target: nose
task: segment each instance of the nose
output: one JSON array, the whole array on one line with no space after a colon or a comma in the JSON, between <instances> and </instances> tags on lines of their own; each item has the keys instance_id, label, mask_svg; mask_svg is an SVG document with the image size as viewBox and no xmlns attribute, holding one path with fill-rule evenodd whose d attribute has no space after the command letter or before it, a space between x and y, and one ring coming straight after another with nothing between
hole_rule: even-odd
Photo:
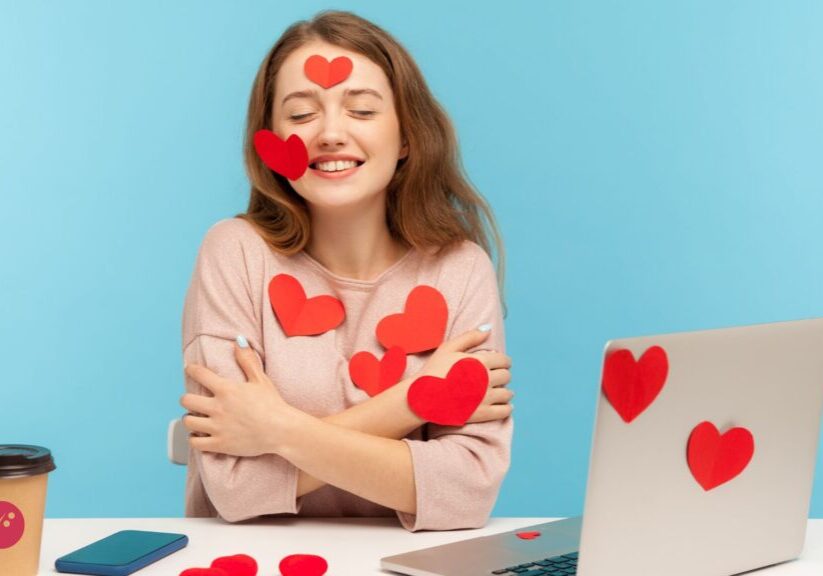
<instances>
[{"instance_id":1,"label":"nose","mask_svg":"<svg viewBox=\"0 0 823 576\"><path fill-rule=\"evenodd\" d=\"M320 133L318 137L318 142L321 148L326 149L332 149L341 148L346 145L348 136L345 127L345 122L337 114L327 114L324 117Z\"/></svg>"}]
</instances>

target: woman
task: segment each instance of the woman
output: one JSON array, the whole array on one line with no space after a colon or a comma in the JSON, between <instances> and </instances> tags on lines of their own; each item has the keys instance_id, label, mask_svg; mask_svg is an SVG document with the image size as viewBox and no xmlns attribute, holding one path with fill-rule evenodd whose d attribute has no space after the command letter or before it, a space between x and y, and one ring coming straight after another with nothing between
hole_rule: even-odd
<instances>
[{"instance_id":1,"label":"woman","mask_svg":"<svg viewBox=\"0 0 823 576\"><path fill-rule=\"evenodd\" d=\"M486 522L509 464L512 429L510 379L497 281L488 251L484 220L495 230L490 209L461 175L453 130L408 53L382 29L350 13L328 12L289 28L264 60L252 88L244 155L252 186L248 212L214 224L202 243L184 308L183 341L187 392L180 402L190 413L183 422L192 433L186 496L186 516L219 516L230 522L271 514L318 516L397 516L407 530L479 527ZM403 313L410 294L419 286L434 287L446 302L448 318L442 343L435 349L406 354L403 378L378 394L353 381L352 356L370 351L378 360L387 352L376 337L376 327L386 316ZM485 397L464 426L444 426L425 421L409 408L406 394L414 380L423 375L445 377L454 363L469 356L483 363L490 379ZM311 298L339 299L346 316L313 334L291 334L274 284L287 276ZM309 167L292 181L270 170L253 146L254 135L265 128L283 139L296 134L306 146ZM313 57L332 64L349 58L351 65L330 83L311 74L306 62Z\"/></svg>"}]
</instances>

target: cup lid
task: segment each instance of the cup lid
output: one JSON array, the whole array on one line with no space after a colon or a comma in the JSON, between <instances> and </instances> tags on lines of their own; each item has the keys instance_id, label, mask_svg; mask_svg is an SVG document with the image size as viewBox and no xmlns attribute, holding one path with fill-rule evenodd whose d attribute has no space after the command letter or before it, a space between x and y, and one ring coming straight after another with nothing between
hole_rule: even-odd
<instances>
[{"instance_id":1,"label":"cup lid","mask_svg":"<svg viewBox=\"0 0 823 576\"><path fill-rule=\"evenodd\" d=\"M0 478L31 476L51 472L56 468L50 450L41 446L8 444L0 446Z\"/></svg>"}]
</instances>

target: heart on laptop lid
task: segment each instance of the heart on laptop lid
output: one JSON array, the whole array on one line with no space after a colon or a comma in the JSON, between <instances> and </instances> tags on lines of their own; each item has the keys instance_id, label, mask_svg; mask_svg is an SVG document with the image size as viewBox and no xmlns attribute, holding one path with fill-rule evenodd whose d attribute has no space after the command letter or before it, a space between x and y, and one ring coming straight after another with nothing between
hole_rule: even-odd
<instances>
[{"instance_id":1,"label":"heart on laptop lid","mask_svg":"<svg viewBox=\"0 0 823 576\"><path fill-rule=\"evenodd\" d=\"M605 359L602 381L602 390L610 403L626 423L630 423L653 403L665 384L668 373L668 359L665 350L659 346L651 346L636 361L631 351L627 349L620 349L609 352Z\"/></svg>"},{"instance_id":2,"label":"heart on laptop lid","mask_svg":"<svg viewBox=\"0 0 823 576\"><path fill-rule=\"evenodd\" d=\"M748 429L741 427L734 427L721 434L712 422L704 421L695 427L690 434L687 447L687 461L692 474L704 490L708 491L735 478L747 467L754 454L754 439L752 434Z\"/></svg>"}]
</instances>

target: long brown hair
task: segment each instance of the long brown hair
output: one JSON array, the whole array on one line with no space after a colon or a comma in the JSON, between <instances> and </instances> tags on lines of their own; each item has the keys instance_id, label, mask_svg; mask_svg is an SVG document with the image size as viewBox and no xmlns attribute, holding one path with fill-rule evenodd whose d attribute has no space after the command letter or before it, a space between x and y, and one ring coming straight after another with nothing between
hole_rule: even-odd
<instances>
[{"instance_id":1,"label":"long brown hair","mask_svg":"<svg viewBox=\"0 0 823 576\"><path fill-rule=\"evenodd\" d=\"M363 55L382 68L393 90L401 133L408 146L408 155L399 161L396 171L387 188L387 225L393 237L405 245L426 249L443 249L467 239L475 242L497 261L498 281L502 292L505 256L500 235L488 204L469 182L463 170L454 129L444 110L434 98L412 57L391 35L372 23L349 12L323 11L310 21L300 21L289 27L266 56L255 78L250 98L244 146L245 165L251 184L251 193L247 212L236 215L252 224L274 250L289 255L302 251L309 239L311 223L306 203L293 189L287 179L273 172L260 160L253 147L253 136L260 129L271 129L275 78L283 62L295 49L312 40L320 40Z\"/></svg>"}]
</instances>

